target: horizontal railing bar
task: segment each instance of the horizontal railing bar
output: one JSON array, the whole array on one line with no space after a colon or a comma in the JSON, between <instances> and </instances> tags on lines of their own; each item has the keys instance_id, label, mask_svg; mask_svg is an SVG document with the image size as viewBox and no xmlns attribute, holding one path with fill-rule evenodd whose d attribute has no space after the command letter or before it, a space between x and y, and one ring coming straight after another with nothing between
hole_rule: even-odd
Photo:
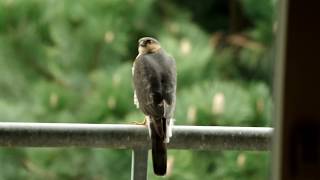
<instances>
[{"instance_id":1,"label":"horizontal railing bar","mask_svg":"<svg viewBox=\"0 0 320 180\"><path fill-rule=\"evenodd\" d=\"M83 124L61 123L26 123L0 122L0 146L7 147L98 147L120 149L134 149L148 147L150 148L147 126L137 125L113 124ZM167 148L176 149L214 150L269 150L270 148L273 129L266 127L232 127L210 126L175 126L173 129L173 136Z\"/></svg>"}]
</instances>

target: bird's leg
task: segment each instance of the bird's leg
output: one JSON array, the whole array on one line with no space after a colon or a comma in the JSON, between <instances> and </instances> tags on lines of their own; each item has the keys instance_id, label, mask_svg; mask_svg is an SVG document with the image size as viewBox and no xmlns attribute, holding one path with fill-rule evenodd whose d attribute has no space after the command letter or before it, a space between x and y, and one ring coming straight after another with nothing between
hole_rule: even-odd
<instances>
[{"instance_id":1,"label":"bird's leg","mask_svg":"<svg viewBox=\"0 0 320 180\"><path fill-rule=\"evenodd\" d=\"M145 116L143 121L141 122L135 121L131 122L136 125L147 125L147 123L146 116Z\"/></svg>"},{"instance_id":2,"label":"bird's leg","mask_svg":"<svg viewBox=\"0 0 320 180\"><path fill-rule=\"evenodd\" d=\"M147 126L148 130L149 137L151 138L151 134L150 123L150 117L149 116L145 116L144 120L142 121L144 122L140 122L134 121L133 124L140 125L142 125Z\"/></svg>"}]
</instances>

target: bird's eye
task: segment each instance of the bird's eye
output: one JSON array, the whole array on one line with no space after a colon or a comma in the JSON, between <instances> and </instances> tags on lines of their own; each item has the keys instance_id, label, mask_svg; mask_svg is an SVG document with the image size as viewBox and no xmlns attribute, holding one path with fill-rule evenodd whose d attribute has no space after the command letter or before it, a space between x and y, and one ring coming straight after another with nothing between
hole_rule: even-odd
<instances>
[{"instance_id":1,"label":"bird's eye","mask_svg":"<svg viewBox=\"0 0 320 180\"><path fill-rule=\"evenodd\" d=\"M146 43L151 43L151 40L146 40Z\"/></svg>"}]
</instances>

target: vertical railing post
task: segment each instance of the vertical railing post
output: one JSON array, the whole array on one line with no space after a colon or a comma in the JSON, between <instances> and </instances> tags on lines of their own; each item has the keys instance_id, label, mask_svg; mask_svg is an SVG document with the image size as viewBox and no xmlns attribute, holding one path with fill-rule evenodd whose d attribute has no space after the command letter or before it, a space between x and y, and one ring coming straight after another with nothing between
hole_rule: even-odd
<instances>
[{"instance_id":1,"label":"vertical railing post","mask_svg":"<svg viewBox=\"0 0 320 180\"><path fill-rule=\"evenodd\" d=\"M147 180L147 176L148 158L148 149L146 148L142 148L144 149L133 149L132 152L132 158L131 175L131 180Z\"/></svg>"}]
</instances>

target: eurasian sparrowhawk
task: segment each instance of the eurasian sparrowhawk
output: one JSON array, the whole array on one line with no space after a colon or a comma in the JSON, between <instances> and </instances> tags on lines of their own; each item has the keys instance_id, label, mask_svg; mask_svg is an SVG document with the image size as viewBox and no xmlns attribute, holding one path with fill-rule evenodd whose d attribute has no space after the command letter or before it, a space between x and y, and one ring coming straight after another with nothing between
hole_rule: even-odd
<instances>
[{"instance_id":1,"label":"eurasian sparrowhawk","mask_svg":"<svg viewBox=\"0 0 320 180\"><path fill-rule=\"evenodd\" d=\"M172 135L173 118L175 109L176 99L176 67L174 59L169 55L165 51L160 45L160 44L156 39L149 37L144 37L139 40L138 49L139 53L134 62L132 71L133 75L134 93L134 102L137 106L145 115L146 122L149 129L149 134L151 138L152 146L152 155L154 172L158 175L165 175L167 167L167 149L166 145L169 141L169 139Z\"/></svg>"}]
</instances>

